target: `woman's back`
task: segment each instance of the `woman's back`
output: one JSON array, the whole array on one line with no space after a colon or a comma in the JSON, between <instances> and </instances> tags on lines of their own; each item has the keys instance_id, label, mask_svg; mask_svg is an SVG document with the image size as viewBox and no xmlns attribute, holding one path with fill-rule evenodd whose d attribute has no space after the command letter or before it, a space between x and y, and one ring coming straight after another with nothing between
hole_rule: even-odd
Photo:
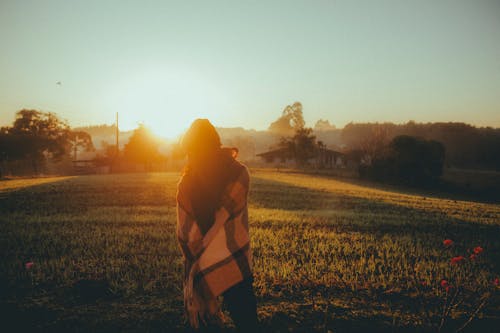
<instances>
[{"instance_id":1,"label":"woman's back","mask_svg":"<svg viewBox=\"0 0 500 333\"><path fill-rule=\"evenodd\" d=\"M245 166L235 160L234 149L221 148L220 139L214 127L205 119L197 119L184 136L182 145L188 155L188 162L183 176L178 186L177 203L177 235L185 261L184 298L187 315L192 326L197 327L220 318L220 309L217 297L223 295L225 303L238 329L255 333L257 324L256 302L252 285L252 259L248 223L247 197L249 186L249 174Z\"/></svg>"},{"instance_id":2,"label":"woman's back","mask_svg":"<svg viewBox=\"0 0 500 333\"><path fill-rule=\"evenodd\" d=\"M221 195L228 184L235 181L244 166L235 160L232 154L232 149L219 149L210 156L206 156L204 163L192 164L188 164L178 187L183 187L190 198L192 207L199 224L202 234L205 234L213 224L215 211L220 207L221 201Z\"/></svg>"}]
</instances>

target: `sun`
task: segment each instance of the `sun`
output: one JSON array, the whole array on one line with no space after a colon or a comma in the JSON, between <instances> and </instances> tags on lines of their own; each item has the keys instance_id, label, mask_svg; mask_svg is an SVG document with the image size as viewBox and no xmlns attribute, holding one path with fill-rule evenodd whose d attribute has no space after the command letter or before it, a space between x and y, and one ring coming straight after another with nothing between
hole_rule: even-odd
<instances>
[{"instance_id":1,"label":"sun","mask_svg":"<svg viewBox=\"0 0 500 333\"><path fill-rule=\"evenodd\" d=\"M153 117L157 119L153 122L146 122L144 123L156 136L171 139L176 139L181 137L182 135L188 128L193 119L189 117L172 117L168 114L161 114Z\"/></svg>"},{"instance_id":2,"label":"sun","mask_svg":"<svg viewBox=\"0 0 500 333\"><path fill-rule=\"evenodd\" d=\"M214 82L192 71L180 68L148 70L141 71L121 82L115 88L114 109L118 109L120 120L120 128L133 129L141 122L146 126L156 135L163 138L175 139L182 135L196 118L207 118L216 123L221 120L222 112L227 101L224 95Z\"/></svg>"}]
</instances>

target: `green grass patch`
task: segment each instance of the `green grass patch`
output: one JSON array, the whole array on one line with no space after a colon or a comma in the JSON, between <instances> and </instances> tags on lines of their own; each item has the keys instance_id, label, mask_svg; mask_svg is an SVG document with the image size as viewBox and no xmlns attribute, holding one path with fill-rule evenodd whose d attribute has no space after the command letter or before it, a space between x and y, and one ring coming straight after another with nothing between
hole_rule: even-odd
<instances>
[{"instance_id":1,"label":"green grass patch","mask_svg":"<svg viewBox=\"0 0 500 333\"><path fill-rule=\"evenodd\" d=\"M488 303L468 329L487 329L499 323L498 293L490 282L500 274L500 205L455 200L424 194L403 193L387 189L377 189L319 176L259 171L252 173L249 214L254 261L255 282L260 318L266 331L343 332L436 330L425 322L423 311L429 311L432 322L439 321L442 301L447 297L439 284L444 277L459 286L463 300L443 329L453 331L477 305L473 302L486 290L493 291ZM0 265L0 287L2 312L6 315L7 323L21 330L72 331L182 331L186 329L182 316L182 262L175 235L175 194L179 173L151 173L5 181L0 183L0 249L3 255ZM469 260L459 268L450 264L450 257L460 254L465 255L475 246L483 246L484 252L473 262ZM444 248L442 241L448 237L456 243L450 248ZM34 262L30 270L25 267L26 262Z\"/></svg>"}]
</instances>

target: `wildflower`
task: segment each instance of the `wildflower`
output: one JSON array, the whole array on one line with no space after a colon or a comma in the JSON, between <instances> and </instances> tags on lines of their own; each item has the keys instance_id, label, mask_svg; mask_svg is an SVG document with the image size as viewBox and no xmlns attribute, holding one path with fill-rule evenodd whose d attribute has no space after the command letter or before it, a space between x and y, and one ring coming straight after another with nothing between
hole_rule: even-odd
<instances>
[{"instance_id":1,"label":"wildflower","mask_svg":"<svg viewBox=\"0 0 500 333\"><path fill-rule=\"evenodd\" d=\"M496 286L499 286L500 282L500 280L498 277L493 280L493 284Z\"/></svg>"},{"instance_id":2,"label":"wildflower","mask_svg":"<svg viewBox=\"0 0 500 333\"><path fill-rule=\"evenodd\" d=\"M466 259L462 256L456 256L451 259L451 264L454 264L452 265L458 264L465 260Z\"/></svg>"},{"instance_id":3,"label":"wildflower","mask_svg":"<svg viewBox=\"0 0 500 333\"><path fill-rule=\"evenodd\" d=\"M444 246L448 247L452 245L453 245L453 241L450 239L445 239L443 242Z\"/></svg>"},{"instance_id":4,"label":"wildflower","mask_svg":"<svg viewBox=\"0 0 500 333\"><path fill-rule=\"evenodd\" d=\"M471 254L469 258L470 258L470 260L474 261L477 257L477 255L473 253L474 254Z\"/></svg>"},{"instance_id":5,"label":"wildflower","mask_svg":"<svg viewBox=\"0 0 500 333\"><path fill-rule=\"evenodd\" d=\"M33 267L34 263L30 261L31 262L26 262L25 265L25 269L29 270Z\"/></svg>"},{"instance_id":6,"label":"wildflower","mask_svg":"<svg viewBox=\"0 0 500 333\"><path fill-rule=\"evenodd\" d=\"M478 255L479 254L483 252L483 248L479 246L475 247L473 250L474 254Z\"/></svg>"},{"instance_id":7,"label":"wildflower","mask_svg":"<svg viewBox=\"0 0 500 333\"><path fill-rule=\"evenodd\" d=\"M447 280L443 279L440 283L441 287L445 288L449 286L449 284Z\"/></svg>"}]
</instances>

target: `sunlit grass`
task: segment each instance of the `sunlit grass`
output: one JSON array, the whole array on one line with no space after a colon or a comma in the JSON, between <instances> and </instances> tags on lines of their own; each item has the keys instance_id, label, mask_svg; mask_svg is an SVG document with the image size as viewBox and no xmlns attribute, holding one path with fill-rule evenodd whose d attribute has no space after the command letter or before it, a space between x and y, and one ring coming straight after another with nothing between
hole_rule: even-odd
<instances>
[{"instance_id":1,"label":"sunlit grass","mask_svg":"<svg viewBox=\"0 0 500 333\"><path fill-rule=\"evenodd\" d=\"M261 171L253 173L250 200L251 237L254 254L255 287L259 300L259 314L268 327L308 327L312 330L325 330L325 317L335 327L342 324L337 320L360 321L371 318L393 318L397 307L398 321L406 325L419 325L419 308L414 305L415 279L428 286L425 293L430 300L439 296L440 278L457 276L449 261L451 254L465 253L470 247L481 245L486 251L474 269L477 285L485 287L499 272L498 262L500 245L500 205L458 201L387 190L371 188L329 178ZM60 318L49 325L60 329L72 314L79 314L84 325L98 325L107 322L117 323L125 311L129 327L139 327L144 320L169 321L173 327L182 328L182 262L175 236L175 194L179 173L162 174L158 173L78 177L1 182L0 214L0 242L4 260L0 264L1 279L7 299L23 308L41 307L59 313ZM116 297L84 308L69 304L75 281L86 280L106 281ZM443 248L442 240L452 238L456 245L451 249ZM114 308L104 315L95 310L107 303ZM385 297L387 290L400 296L397 301ZM27 273L23 263L34 261L33 268Z\"/></svg>"},{"instance_id":2,"label":"sunlit grass","mask_svg":"<svg viewBox=\"0 0 500 333\"><path fill-rule=\"evenodd\" d=\"M25 178L8 180L4 181L0 181L0 192L3 192L11 190L17 190L32 186L36 186L44 184L52 183L62 181L73 177L47 177L45 178Z\"/></svg>"}]
</instances>

